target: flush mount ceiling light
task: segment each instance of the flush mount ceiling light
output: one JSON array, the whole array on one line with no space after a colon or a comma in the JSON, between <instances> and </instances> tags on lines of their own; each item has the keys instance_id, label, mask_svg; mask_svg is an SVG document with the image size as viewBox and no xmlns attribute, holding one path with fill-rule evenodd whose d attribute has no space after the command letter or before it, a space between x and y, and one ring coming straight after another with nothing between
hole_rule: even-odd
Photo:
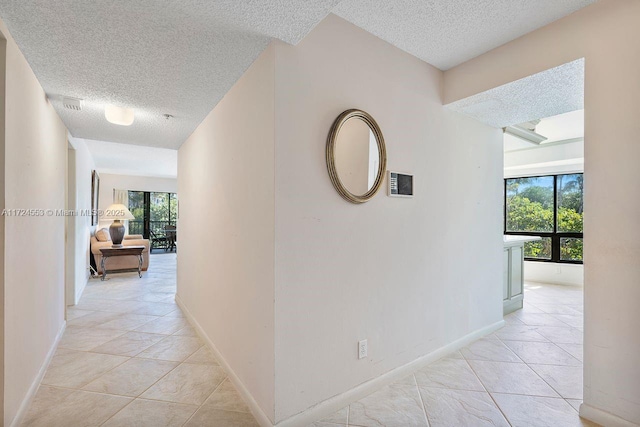
<instances>
[{"instance_id":1,"label":"flush mount ceiling light","mask_svg":"<svg viewBox=\"0 0 640 427\"><path fill-rule=\"evenodd\" d=\"M115 106L113 105L105 105L105 118L111 123L118 125L127 126L131 125L134 121L135 116L133 109Z\"/></svg>"}]
</instances>

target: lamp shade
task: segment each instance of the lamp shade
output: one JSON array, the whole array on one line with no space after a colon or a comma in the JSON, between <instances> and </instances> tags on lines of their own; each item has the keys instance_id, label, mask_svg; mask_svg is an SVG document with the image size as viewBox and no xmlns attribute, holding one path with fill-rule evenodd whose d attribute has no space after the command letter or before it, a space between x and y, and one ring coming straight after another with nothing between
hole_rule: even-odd
<instances>
[{"instance_id":1,"label":"lamp shade","mask_svg":"<svg viewBox=\"0 0 640 427\"><path fill-rule=\"evenodd\" d=\"M112 204L106 209L100 219L107 220L131 220L135 219L135 218L125 205L121 204Z\"/></svg>"}]
</instances>

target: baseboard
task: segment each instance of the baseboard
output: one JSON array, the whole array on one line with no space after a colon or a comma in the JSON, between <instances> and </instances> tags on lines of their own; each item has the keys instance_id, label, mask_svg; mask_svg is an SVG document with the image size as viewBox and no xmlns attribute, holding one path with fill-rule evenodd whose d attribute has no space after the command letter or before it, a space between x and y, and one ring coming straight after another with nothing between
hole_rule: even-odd
<instances>
[{"instance_id":1,"label":"baseboard","mask_svg":"<svg viewBox=\"0 0 640 427\"><path fill-rule=\"evenodd\" d=\"M176 302L203 341L208 345L226 372L229 378L249 407L252 413L256 418L261 427L298 427L302 425L307 425L332 415L336 411L378 390L378 389L402 379L419 369L438 359L467 345L474 341L495 331L504 325L504 319L473 332L453 342L430 353L357 386L338 395L330 398L304 411L279 422L274 425L255 401L250 393L237 376L184 304L180 297L176 295Z\"/></svg>"},{"instance_id":2,"label":"baseboard","mask_svg":"<svg viewBox=\"0 0 640 427\"><path fill-rule=\"evenodd\" d=\"M63 321L62 325L39 371L38 374L32 383L19 408L13 421L9 423L9 426L14 427L18 427L22 422L32 402L54 354L63 335L66 327L66 321Z\"/></svg>"},{"instance_id":3,"label":"baseboard","mask_svg":"<svg viewBox=\"0 0 640 427\"><path fill-rule=\"evenodd\" d=\"M87 274L85 278L84 282L81 288L81 289L76 290L74 297L74 301L73 306L77 305L78 304L87 285L88 285L91 278L91 274Z\"/></svg>"},{"instance_id":4,"label":"baseboard","mask_svg":"<svg viewBox=\"0 0 640 427\"><path fill-rule=\"evenodd\" d=\"M519 309L523 309L523 302L524 298L522 293L519 295L512 298L508 301L503 301L503 316L504 316L513 312Z\"/></svg>"},{"instance_id":5,"label":"baseboard","mask_svg":"<svg viewBox=\"0 0 640 427\"><path fill-rule=\"evenodd\" d=\"M276 427L296 427L309 424L325 418L352 403L365 397L383 387L403 379L417 370L487 335L504 326L504 319L495 323L475 331L462 337L457 340L419 358L370 380L340 394L330 398L302 412L277 423Z\"/></svg>"},{"instance_id":6,"label":"baseboard","mask_svg":"<svg viewBox=\"0 0 640 427\"><path fill-rule=\"evenodd\" d=\"M601 410L586 404L582 403L579 409L579 415L583 418L589 420L606 427L638 427L638 425L607 412Z\"/></svg>"},{"instance_id":7,"label":"baseboard","mask_svg":"<svg viewBox=\"0 0 640 427\"><path fill-rule=\"evenodd\" d=\"M251 412L261 427L272 427L275 425L262 410L248 390L216 347L190 312L178 295L176 294L175 299L176 303L181 309L202 340L206 343L215 356L217 360L225 371L229 379L233 384L240 395L248 406Z\"/></svg>"},{"instance_id":8,"label":"baseboard","mask_svg":"<svg viewBox=\"0 0 640 427\"><path fill-rule=\"evenodd\" d=\"M582 284L570 282L563 281L553 280L552 279L543 281L539 280L529 280L525 278L524 282L528 285L534 285L538 284L547 285L553 285L569 287L578 288L584 289L584 285Z\"/></svg>"}]
</instances>

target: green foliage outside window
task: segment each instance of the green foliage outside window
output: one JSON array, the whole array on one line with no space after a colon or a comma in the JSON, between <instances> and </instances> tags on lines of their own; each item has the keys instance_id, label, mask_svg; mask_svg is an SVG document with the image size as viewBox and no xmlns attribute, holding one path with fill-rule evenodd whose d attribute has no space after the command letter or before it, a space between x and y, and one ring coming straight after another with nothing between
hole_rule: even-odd
<instances>
[{"instance_id":1,"label":"green foliage outside window","mask_svg":"<svg viewBox=\"0 0 640 427\"><path fill-rule=\"evenodd\" d=\"M524 247L524 254L526 258L551 259L551 238L545 237L538 241L529 242L525 242Z\"/></svg>"},{"instance_id":2,"label":"green foliage outside window","mask_svg":"<svg viewBox=\"0 0 640 427\"><path fill-rule=\"evenodd\" d=\"M560 246L561 254L561 260L566 260L583 261L583 239L574 239L568 238L566 239L561 239L561 248Z\"/></svg>"},{"instance_id":3,"label":"green foliage outside window","mask_svg":"<svg viewBox=\"0 0 640 427\"><path fill-rule=\"evenodd\" d=\"M583 175L579 174L557 175L557 229L554 225L554 176L506 179L506 200L507 208L505 229L509 232L534 232L547 233L560 232L583 233ZM560 260L582 261L583 251L583 238L570 238L561 237L560 242ZM552 238L544 237L539 241L525 243L525 258L552 259Z\"/></svg>"},{"instance_id":4,"label":"green foliage outside window","mask_svg":"<svg viewBox=\"0 0 640 427\"><path fill-rule=\"evenodd\" d=\"M136 191L129 191L129 209L137 221L144 221L144 192Z\"/></svg>"},{"instance_id":5,"label":"green foliage outside window","mask_svg":"<svg viewBox=\"0 0 640 427\"><path fill-rule=\"evenodd\" d=\"M516 195L508 199L507 216L507 231L553 231L553 212L552 208L545 209L541 203L536 201L532 201L528 198L520 195Z\"/></svg>"},{"instance_id":6,"label":"green foliage outside window","mask_svg":"<svg viewBox=\"0 0 640 427\"><path fill-rule=\"evenodd\" d=\"M166 225L176 225L178 199L175 193L150 192L146 194L149 199L149 212L150 210L149 224L150 232L157 233L162 233ZM141 191L129 191L129 209L136 219L129 222L129 232L132 234L144 234L145 206L145 192Z\"/></svg>"},{"instance_id":7,"label":"green foliage outside window","mask_svg":"<svg viewBox=\"0 0 640 427\"><path fill-rule=\"evenodd\" d=\"M571 232L583 232L583 213L579 213L575 210L571 208L561 207L558 210L558 231Z\"/></svg>"}]
</instances>

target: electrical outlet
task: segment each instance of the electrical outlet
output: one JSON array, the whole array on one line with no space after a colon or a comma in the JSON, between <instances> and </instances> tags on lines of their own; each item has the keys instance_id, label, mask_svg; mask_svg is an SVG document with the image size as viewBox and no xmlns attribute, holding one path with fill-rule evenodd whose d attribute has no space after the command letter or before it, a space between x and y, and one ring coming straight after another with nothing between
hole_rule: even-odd
<instances>
[{"instance_id":1,"label":"electrical outlet","mask_svg":"<svg viewBox=\"0 0 640 427\"><path fill-rule=\"evenodd\" d=\"M367 357L368 348L368 344L366 339L358 342L358 359L362 359Z\"/></svg>"}]
</instances>

